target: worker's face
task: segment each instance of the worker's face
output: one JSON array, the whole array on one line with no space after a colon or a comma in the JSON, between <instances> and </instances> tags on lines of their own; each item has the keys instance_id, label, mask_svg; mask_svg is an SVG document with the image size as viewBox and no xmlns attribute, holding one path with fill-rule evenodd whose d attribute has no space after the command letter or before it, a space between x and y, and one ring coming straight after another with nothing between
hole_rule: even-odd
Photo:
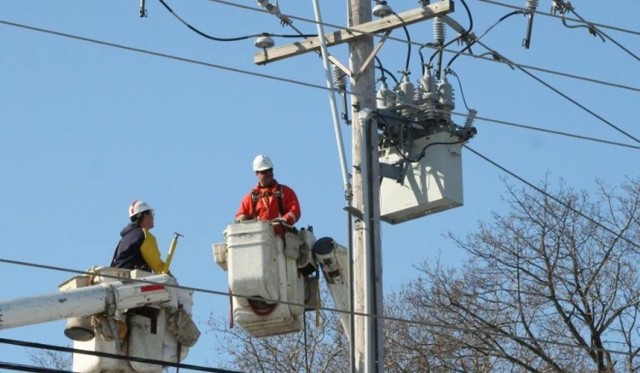
<instances>
[{"instance_id":1,"label":"worker's face","mask_svg":"<svg viewBox=\"0 0 640 373\"><path fill-rule=\"evenodd\" d=\"M150 211L145 212L142 219L140 226L147 229L152 229L154 226L154 218L155 212L152 210L148 210Z\"/></svg>"},{"instance_id":2,"label":"worker's face","mask_svg":"<svg viewBox=\"0 0 640 373\"><path fill-rule=\"evenodd\" d=\"M274 176L273 173L273 168L261 171L256 171L256 175L261 186L270 186L273 181Z\"/></svg>"}]
</instances>

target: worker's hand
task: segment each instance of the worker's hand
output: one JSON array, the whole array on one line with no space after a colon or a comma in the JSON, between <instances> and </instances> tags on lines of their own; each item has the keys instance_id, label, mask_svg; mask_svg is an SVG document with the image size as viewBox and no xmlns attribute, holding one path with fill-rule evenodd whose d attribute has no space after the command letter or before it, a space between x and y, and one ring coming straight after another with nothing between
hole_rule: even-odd
<instances>
[{"instance_id":1,"label":"worker's hand","mask_svg":"<svg viewBox=\"0 0 640 373\"><path fill-rule=\"evenodd\" d=\"M247 215L242 214L242 215L237 216L234 221L237 223L243 221L247 220L248 219Z\"/></svg>"},{"instance_id":2,"label":"worker's hand","mask_svg":"<svg viewBox=\"0 0 640 373\"><path fill-rule=\"evenodd\" d=\"M285 218L279 217L272 220L273 223L284 224L289 224L287 220Z\"/></svg>"}]
</instances>

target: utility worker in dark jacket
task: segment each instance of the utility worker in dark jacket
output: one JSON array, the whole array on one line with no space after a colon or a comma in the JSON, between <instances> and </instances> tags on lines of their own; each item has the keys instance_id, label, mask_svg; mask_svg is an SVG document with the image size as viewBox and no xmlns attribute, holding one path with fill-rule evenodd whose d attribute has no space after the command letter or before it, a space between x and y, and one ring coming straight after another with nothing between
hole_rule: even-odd
<instances>
[{"instance_id":1,"label":"utility worker in dark jacket","mask_svg":"<svg viewBox=\"0 0 640 373\"><path fill-rule=\"evenodd\" d=\"M265 155L258 155L253 162L253 168L259 183L244 197L236 214L236 221L255 219L263 221L272 221L285 223L292 226L299 221L301 214L301 208L297 197L293 189L276 181L274 177L273 164L270 158ZM283 231L281 226L274 226L275 234L281 234Z\"/></svg>"},{"instance_id":2,"label":"utility worker in dark jacket","mask_svg":"<svg viewBox=\"0 0 640 373\"><path fill-rule=\"evenodd\" d=\"M129 208L129 215L131 222L120 231L121 238L115 250L113 258L110 266L115 268L138 269L156 273L162 273L165 264L161 258L156 239L150 231L154 226L154 211L145 201L133 201Z\"/></svg>"}]
</instances>

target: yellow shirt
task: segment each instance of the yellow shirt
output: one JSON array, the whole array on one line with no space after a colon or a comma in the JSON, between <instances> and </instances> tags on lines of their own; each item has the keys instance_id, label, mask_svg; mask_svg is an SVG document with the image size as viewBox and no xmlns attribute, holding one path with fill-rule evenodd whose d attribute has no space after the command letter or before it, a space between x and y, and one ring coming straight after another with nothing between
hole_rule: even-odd
<instances>
[{"instance_id":1,"label":"yellow shirt","mask_svg":"<svg viewBox=\"0 0 640 373\"><path fill-rule=\"evenodd\" d=\"M142 228L145 238L140 249L142 256L144 260L154 272L159 274L163 271L165 263L162 261L158 246L156 239L148 229Z\"/></svg>"}]
</instances>

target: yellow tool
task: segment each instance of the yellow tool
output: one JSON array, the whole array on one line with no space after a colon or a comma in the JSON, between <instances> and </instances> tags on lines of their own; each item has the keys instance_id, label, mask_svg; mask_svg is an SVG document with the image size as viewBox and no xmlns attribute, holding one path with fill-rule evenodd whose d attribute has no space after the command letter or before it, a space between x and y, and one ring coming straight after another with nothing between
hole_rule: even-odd
<instances>
[{"instance_id":1,"label":"yellow tool","mask_svg":"<svg viewBox=\"0 0 640 373\"><path fill-rule=\"evenodd\" d=\"M177 245L177 241L179 237L183 237L184 236L176 232L174 232L174 237L171 242L170 247L164 267L162 273L165 274L169 272L169 267L171 263L173 255L175 251Z\"/></svg>"}]
</instances>

